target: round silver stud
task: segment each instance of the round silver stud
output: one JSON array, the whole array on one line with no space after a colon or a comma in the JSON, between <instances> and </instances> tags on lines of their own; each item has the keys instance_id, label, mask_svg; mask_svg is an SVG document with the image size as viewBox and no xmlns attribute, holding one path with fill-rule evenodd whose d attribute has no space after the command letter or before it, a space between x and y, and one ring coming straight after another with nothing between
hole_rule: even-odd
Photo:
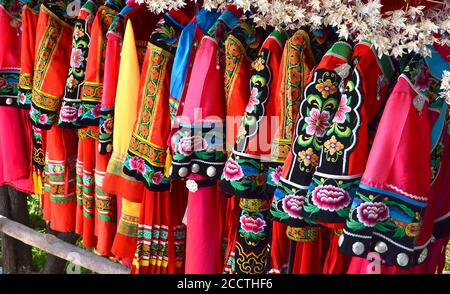
<instances>
[{"instance_id":1,"label":"round silver stud","mask_svg":"<svg viewBox=\"0 0 450 294\"><path fill-rule=\"evenodd\" d=\"M407 265L409 260L408 256L404 253L399 253L397 256L397 261L398 265L403 266L403 267Z\"/></svg>"},{"instance_id":2,"label":"round silver stud","mask_svg":"<svg viewBox=\"0 0 450 294\"><path fill-rule=\"evenodd\" d=\"M188 173L188 169L185 167L183 167L178 170L178 175L181 177L186 177Z\"/></svg>"},{"instance_id":3,"label":"round silver stud","mask_svg":"<svg viewBox=\"0 0 450 294\"><path fill-rule=\"evenodd\" d=\"M374 248L376 252L381 253L385 253L388 249L387 244L384 242L380 241L376 243L375 248Z\"/></svg>"},{"instance_id":4,"label":"round silver stud","mask_svg":"<svg viewBox=\"0 0 450 294\"><path fill-rule=\"evenodd\" d=\"M422 252L420 254L418 260L419 263L421 263L425 261L427 257L428 253L428 249L426 248L424 248Z\"/></svg>"},{"instance_id":5,"label":"round silver stud","mask_svg":"<svg viewBox=\"0 0 450 294\"><path fill-rule=\"evenodd\" d=\"M215 167L211 166L207 168L207 175L210 177L214 177L217 173L217 171Z\"/></svg>"},{"instance_id":6,"label":"round silver stud","mask_svg":"<svg viewBox=\"0 0 450 294\"><path fill-rule=\"evenodd\" d=\"M341 247L343 243L344 239L344 234L343 234L339 237L338 242L338 246Z\"/></svg>"},{"instance_id":7,"label":"round silver stud","mask_svg":"<svg viewBox=\"0 0 450 294\"><path fill-rule=\"evenodd\" d=\"M11 105L13 102L12 98L7 98L6 100L6 104L9 105Z\"/></svg>"},{"instance_id":8,"label":"round silver stud","mask_svg":"<svg viewBox=\"0 0 450 294\"><path fill-rule=\"evenodd\" d=\"M359 242L355 242L352 246L352 250L354 254L359 256L360 255L363 253L365 248L364 249L364 245L363 243L358 241Z\"/></svg>"},{"instance_id":9,"label":"round silver stud","mask_svg":"<svg viewBox=\"0 0 450 294\"><path fill-rule=\"evenodd\" d=\"M193 173L198 173L200 169L200 168L199 164L195 163L193 165L192 163L191 170Z\"/></svg>"}]
</instances>

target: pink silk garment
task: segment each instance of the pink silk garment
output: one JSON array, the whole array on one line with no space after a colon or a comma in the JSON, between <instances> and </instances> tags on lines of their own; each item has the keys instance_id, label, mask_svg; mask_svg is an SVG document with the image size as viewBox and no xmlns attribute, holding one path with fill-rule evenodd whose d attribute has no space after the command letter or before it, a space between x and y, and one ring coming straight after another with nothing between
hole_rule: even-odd
<instances>
[{"instance_id":1,"label":"pink silk garment","mask_svg":"<svg viewBox=\"0 0 450 294\"><path fill-rule=\"evenodd\" d=\"M30 153L31 139L31 130L29 121L24 111L15 107L17 100L16 101L18 79L20 71L20 57L21 39L20 20L6 11L4 6L0 5L0 29L2 40L0 47L0 186L9 185L20 191L27 193L32 193Z\"/></svg>"}]
</instances>

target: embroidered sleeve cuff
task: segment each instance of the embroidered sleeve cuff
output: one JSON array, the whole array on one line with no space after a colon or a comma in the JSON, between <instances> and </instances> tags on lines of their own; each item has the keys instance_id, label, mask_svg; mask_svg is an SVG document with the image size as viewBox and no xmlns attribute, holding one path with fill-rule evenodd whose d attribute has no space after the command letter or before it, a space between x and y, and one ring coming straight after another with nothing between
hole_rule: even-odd
<instances>
[{"instance_id":1,"label":"embroidered sleeve cuff","mask_svg":"<svg viewBox=\"0 0 450 294\"><path fill-rule=\"evenodd\" d=\"M112 149L113 131L113 126L114 110L110 108L101 108L100 124L99 139L99 153L104 154L111 153L113 148Z\"/></svg>"},{"instance_id":2,"label":"embroidered sleeve cuff","mask_svg":"<svg viewBox=\"0 0 450 294\"><path fill-rule=\"evenodd\" d=\"M412 201L401 195L388 190L383 190L367 186L361 184L355 195L346 224L343 236L339 241L340 250L347 254L366 257L369 252L374 252L379 255L386 265L394 265L407 268L413 265L424 261L426 257L426 253L415 251L415 244L420 228L422 221L423 207L421 203Z\"/></svg>"},{"instance_id":3,"label":"embroidered sleeve cuff","mask_svg":"<svg viewBox=\"0 0 450 294\"><path fill-rule=\"evenodd\" d=\"M236 197L253 198L264 198L264 189L267 177L267 172L266 165L260 161L258 157L242 153L234 152L225 164L221 178L221 187L225 193L238 196Z\"/></svg>"}]
</instances>

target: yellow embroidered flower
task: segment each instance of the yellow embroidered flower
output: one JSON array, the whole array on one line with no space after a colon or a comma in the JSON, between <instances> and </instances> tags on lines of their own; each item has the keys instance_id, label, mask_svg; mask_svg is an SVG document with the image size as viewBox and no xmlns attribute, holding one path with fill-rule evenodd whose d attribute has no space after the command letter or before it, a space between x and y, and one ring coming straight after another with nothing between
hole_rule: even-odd
<instances>
[{"instance_id":1,"label":"yellow embroidered flower","mask_svg":"<svg viewBox=\"0 0 450 294\"><path fill-rule=\"evenodd\" d=\"M344 145L338 141L334 135L329 139L330 140L325 141L324 146L327 151L328 149L329 154L332 155L340 151L344 148Z\"/></svg>"},{"instance_id":2,"label":"yellow embroidered flower","mask_svg":"<svg viewBox=\"0 0 450 294\"><path fill-rule=\"evenodd\" d=\"M253 63L252 65L255 70L258 71L262 71L264 68L264 64L265 62L263 58L262 57L258 57Z\"/></svg>"},{"instance_id":3,"label":"yellow embroidered flower","mask_svg":"<svg viewBox=\"0 0 450 294\"><path fill-rule=\"evenodd\" d=\"M74 88L78 85L78 81L71 75L70 74L69 78L68 78L66 83L68 88Z\"/></svg>"},{"instance_id":4,"label":"yellow embroidered flower","mask_svg":"<svg viewBox=\"0 0 450 294\"><path fill-rule=\"evenodd\" d=\"M330 79L328 79L323 82L316 85L316 89L322 93L323 98L327 98L328 96L337 92L337 88Z\"/></svg>"},{"instance_id":5,"label":"yellow embroidered flower","mask_svg":"<svg viewBox=\"0 0 450 294\"><path fill-rule=\"evenodd\" d=\"M418 235L420 228L420 227L419 223L411 223L407 225L405 229L406 235L410 237L416 237Z\"/></svg>"},{"instance_id":6,"label":"yellow embroidered flower","mask_svg":"<svg viewBox=\"0 0 450 294\"><path fill-rule=\"evenodd\" d=\"M319 157L313 152L312 148L308 148L306 151L302 151L298 153L298 155L303 163L306 166L313 165L311 166L316 166L318 163Z\"/></svg>"}]
</instances>

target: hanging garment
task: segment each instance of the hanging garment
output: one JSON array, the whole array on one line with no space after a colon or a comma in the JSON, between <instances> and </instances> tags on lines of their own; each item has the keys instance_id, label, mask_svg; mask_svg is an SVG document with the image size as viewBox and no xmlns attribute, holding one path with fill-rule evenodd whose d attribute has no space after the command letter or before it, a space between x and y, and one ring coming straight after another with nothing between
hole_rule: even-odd
<instances>
[{"instance_id":1,"label":"hanging garment","mask_svg":"<svg viewBox=\"0 0 450 294\"><path fill-rule=\"evenodd\" d=\"M49 2L41 5L36 30L36 57L34 67L30 117L33 125L43 131L37 131L38 141L43 141L39 136L46 137L44 148L45 152L44 185L44 196L43 201L44 219L50 221L50 227L57 231L70 232L75 230L75 214L76 204L75 187L76 137L73 131L62 130L53 125L60 103L60 99L64 91L65 80L69 69L72 29L72 19L64 16L65 12L65 3L54 4Z\"/></svg>"},{"instance_id":2,"label":"hanging garment","mask_svg":"<svg viewBox=\"0 0 450 294\"><path fill-rule=\"evenodd\" d=\"M417 76L415 85L421 92L429 100L428 111L422 115L427 116L431 131L431 146L430 167L431 171L430 188L430 196L426 204L426 209L420 221L421 222L420 229L416 227L414 230L407 226L405 231L407 236L415 237L414 247L411 251L412 261L411 267L407 268L403 268L394 265L377 267L381 273L425 273L429 268L433 268L432 273L436 272L436 266L439 254L437 249L433 244L436 238L433 233L434 227L434 222L437 217L436 213L441 207L445 207L444 203L448 202L448 195L446 179L449 161L448 160L448 151L450 150L448 145L447 124L446 120L448 115L447 106L444 100L439 97L440 85L440 81L444 69L449 68L449 63L443 59L443 58L435 48L431 48L432 56L425 58L426 66L424 65ZM363 260L361 267L361 273L371 269L368 265L375 263L370 260ZM381 243L378 243L378 249L374 252L370 252L368 255L376 256L380 250ZM355 265L351 270L357 270ZM410 63L410 67L416 64ZM431 260L427 261L430 255ZM352 264L357 264L357 262L352 262Z\"/></svg>"},{"instance_id":3,"label":"hanging garment","mask_svg":"<svg viewBox=\"0 0 450 294\"><path fill-rule=\"evenodd\" d=\"M97 214L110 213L108 222L97 221L105 228L98 230L104 232L99 234L108 235L104 239L108 241L110 249L116 236L116 219L121 220L121 210L116 207L121 207L122 197L116 194L126 191L128 195L136 192L129 184L123 185L124 179L109 172L107 167L117 163L116 150L112 154L113 148L112 136L114 127L114 104L116 100L116 93L119 71L120 53L125 29L124 23L130 20L140 23L145 22L146 26L139 26L136 32L138 42L133 39L132 44L136 49L137 67L132 63L131 68L121 79L130 85L126 94L121 93L121 101L118 109L127 110L117 113L120 124L116 128L118 140L123 140L124 131L131 136L132 125L136 116L136 102L140 68L143 64L147 40L156 22L156 17L143 6L136 5L133 1L128 1L127 5L115 16L106 36L107 40L105 56L105 65L102 100L100 111L100 121L98 147L99 153L108 158L110 157L109 162L103 161L96 163L96 173L104 175L103 182L98 186L102 186L102 190L110 194L101 201L96 201ZM122 148L125 154L129 140L129 136ZM127 255L128 259L122 261L126 264L131 264L131 258ZM104 203L108 204L101 206L107 208L104 212L99 206ZM121 174L122 167L114 169ZM122 255L116 255L117 258L122 259ZM117 252L115 245L112 252ZM128 59L122 57L126 63ZM124 52L124 56L130 55ZM134 95L133 89L137 89ZM134 83L135 87L129 84Z\"/></svg>"},{"instance_id":4,"label":"hanging garment","mask_svg":"<svg viewBox=\"0 0 450 294\"><path fill-rule=\"evenodd\" d=\"M351 53L351 48L346 42L336 42L327 52L316 67L312 70L313 62L303 62L303 67L297 66L287 73L284 79L280 78L280 90L286 95L285 102L281 107L282 116L279 129L272 144L272 162L269 170L268 191L273 191L274 187L278 186L274 193L274 199L272 203L271 212L273 219L289 225L286 232L289 238L294 242L301 242L305 244L291 244L290 261L294 273L322 272L323 260L328 250L329 234L323 230L313 227L317 224L300 216L311 177L318 163L323 135L337 107L343 82L348 75L350 67L348 63ZM286 62L299 62L293 49L288 48L289 58ZM304 32L292 40L298 45L305 44ZM310 53L305 60L314 60Z\"/></svg>"},{"instance_id":5,"label":"hanging garment","mask_svg":"<svg viewBox=\"0 0 450 294\"><path fill-rule=\"evenodd\" d=\"M143 182L150 191L166 191L169 187L169 178L163 174L166 161L167 138L170 130L169 97L170 73L173 61L173 56L176 50L180 33L189 20L182 12L170 11L164 15L151 35L148 43L145 61L142 72L139 93L139 103L136 107L140 108L134 127L128 147L128 151L122 171L127 175ZM132 259L135 253L137 238L137 233L134 237L134 246L129 248ZM134 195L134 201L141 202L144 195ZM161 214L170 209L163 206ZM167 235L163 232L162 236L167 240ZM165 192L167 198L169 192ZM166 255L163 251L161 256ZM138 229L136 223L136 234ZM158 239L159 235L154 237Z\"/></svg>"},{"instance_id":6,"label":"hanging garment","mask_svg":"<svg viewBox=\"0 0 450 294\"><path fill-rule=\"evenodd\" d=\"M114 77L115 72L110 72L109 78L110 84L104 84L110 87L104 94L108 93L104 98L105 103L115 102L114 125L110 126L114 128L114 152L108 165L107 172L104 181L104 187L107 191L119 194L125 193L126 188L132 186L127 184L127 176L123 175L121 169L123 165L115 161L121 153L125 154L128 147L129 140L131 136L134 120L137 115L139 83L140 67L144 61L141 54L137 54L142 48L138 47L135 40L132 24L134 17L129 18L127 14L127 28L124 36L123 31L123 24L124 18L118 15L108 34L107 60L111 60L114 65L120 53L120 66L114 66L119 72L118 77ZM128 195L133 195L134 199L138 197L142 197L143 189L138 192L134 189L128 190L125 198L118 197L117 201L121 203L119 213L119 228L115 236L112 251L115 256L124 260L125 264L130 264L133 257L136 244L137 225L141 207L140 203L130 202ZM132 210L133 215L130 214L128 205L137 208ZM117 94L113 94L113 89L117 84ZM123 45L122 50L119 46L123 37ZM133 222L128 221L133 217ZM140 37L145 38L141 33ZM128 226L130 230L126 229Z\"/></svg>"},{"instance_id":7,"label":"hanging garment","mask_svg":"<svg viewBox=\"0 0 450 294\"><path fill-rule=\"evenodd\" d=\"M36 30L40 5L42 1L27 1L22 10L22 27L21 50L21 70L18 87L18 96L17 103L20 108L29 109L31 102L31 93L32 89L35 55Z\"/></svg>"},{"instance_id":8,"label":"hanging garment","mask_svg":"<svg viewBox=\"0 0 450 294\"><path fill-rule=\"evenodd\" d=\"M143 199L138 231L138 242L132 269L132 273L184 273L184 261L186 226L182 222L187 203L187 189L182 181L172 181L170 191L145 191ZM189 82L189 76L191 72L193 59L202 36L211 26L219 16L217 12L201 9L191 22L184 27L179 37L170 77L170 97L168 102L171 124L184 101L185 87ZM160 130L155 129L151 131L163 138L169 138L169 134L164 133L165 129ZM160 103L165 103L162 99Z\"/></svg>"},{"instance_id":9,"label":"hanging garment","mask_svg":"<svg viewBox=\"0 0 450 294\"><path fill-rule=\"evenodd\" d=\"M126 175L122 171L128 148L137 112L141 100L138 100L140 70L143 66L149 37L159 18L149 13L144 5L130 11L123 16L119 14L114 20L107 35L108 41L106 50L104 86L101 109L99 148L101 154L112 153L108 164L102 188L109 193L117 195L119 204L122 195L131 200L139 201L142 197L144 190L143 184L135 179ZM137 72L133 69L125 69L123 78L119 80L119 71L121 59L120 55L126 23L129 18L133 22L140 23L145 21L149 25L137 27L134 43L136 50L138 65ZM119 93L118 86L119 81L122 85Z\"/></svg>"},{"instance_id":10,"label":"hanging garment","mask_svg":"<svg viewBox=\"0 0 450 294\"><path fill-rule=\"evenodd\" d=\"M365 167L365 163L368 155L368 126L376 119L377 115L384 105L394 69L387 55L379 58L369 42L362 42L355 46L352 58L354 65L354 70L347 83L346 89L339 100L339 106L328 128L323 136L319 163L314 173L303 208L300 212L300 216L336 230L330 236L330 247L326 250L327 256L324 268L325 273L338 271L345 266L344 257L337 251L339 238L342 233L342 229L355 191Z\"/></svg>"},{"instance_id":11,"label":"hanging garment","mask_svg":"<svg viewBox=\"0 0 450 294\"><path fill-rule=\"evenodd\" d=\"M91 39L87 59L84 82L81 91L81 105L78 110L76 124L80 126L89 126L79 130L78 155L77 161L78 171L77 177L79 186L84 185L77 198L83 200L78 202L77 225L77 233L82 235L84 247L96 247L97 252L102 255L110 255L112 237L116 226L115 221L116 212L115 201L115 196L106 193L103 189L104 172L111 154L101 154L98 149L100 106L103 90L103 82L107 39L106 35L114 17L119 13L120 7L106 4L99 7L95 15L91 30ZM72 60L74 57L77 51L72 52Z\"/></svg>"},{"instance_id":12,"label":"hanging garment","mask_svg":"<svg viewBox=\"0 0 450 294\"><path fill-rule=\"evenodd\" d=\"M352 59L354 64L354 69L346 84L346 88L339 100L339 105L322 139L323 144L321 149L319 163L313 175L303 208L300 213L301 217L320 223L325 226L332 228L342 229L358 184L364 170L368 154L368 128L384 105L386 100L390 82L393 77L394 69L389 57L385 55L377 58L377 53L371 44L367 42L361 42L354 47Z\"/></svg>"},{"instance_id":13,"label":"hanging garment","mask_svg":"<svg viewBox=\"0 0 450 294\"><path fill-rule=\"evenodd\" d=\"M428 78L423 78L429 70L422 58L415 57L404 70L388 100L368 159L365 171L351 207L342 239L338 242L343 253L365 257L370 252L374 251L383 259L386 265L396 265L404 268L409 267L421 256L414 255L414 248L422 222L430 191L431 170L430 166L431 140L430 122L427 114L429 110L426 94L429 90Z\"/></svg>"},{"instance_id":14,"label":"hanging garment","mask_svg":"<svg viewBox=\"0 0 450 294\"><path fill-rule=\"evenodd\" d=\"M284 44L287 38L286 33L275 29L264 42L258 56L254 62L250 83L250 93L247 105L243 111L244 115L241 123L232 155L226 163L222 176L221 185L223 190L240 198L239 204L241 209L238 228L235 245L236 273L265 273L267 256L271 230L271 224L267 217L270 206L270 198L264 197L262 190L266 176L266 168L265 163L270 153L270 145L272 130L270 126L275 101L277 81ZM250 268L248 264L254 264Z\"/></svg>"},{"instance_id":15,"label":"hanging garment","mask_svg":"<svg viewBox=\"0 0 450 294\"><path fill-rule=\"evenodd\" d=\"M2 36L2 42L0 45L0 126L0 160L1 164L0 169L0 186L9 185L20 191L31 194L33 191L31 177L31 127L26 112L16 107L18 91L17 89L20 73L21 57L20 53L21 43L21 23L20 19L21 5L15 1L0 1L0 29Z\"/></svg>"},{"instance_id":16,"label":"hanging garment","mask_svg":"<svg viewBox=\"0 0 450 294\"><path fill-rule=\"evenodd\" d=\"M42 1L27 1L22 10L22 29L21 52L21 72L19 78L17 104L19 108L30 109L33 83L33 78L35 58L36 38L36 30L40 6ZM45 149L44 151L46 133L33 126L32 137L32 156L33 174L32 174L34 190L34 195L42 195L43 187L42 179L43 175L45 156Z\"/></svg>"},{"instance_id":17,"label":"hanging garment","mask_svg":"<svg viewBox=\"0 0 450 294\"><path fill-rule=\"evenodd\" d=\"M256 58L260 47L267 34L264 30L257 29L249 18L240 21L238 25L231 32L225 41L225 65L224 77L226 104L227 111L226 132L226 148L227 152L233 148L237 137L240 124L250 96L250 89L249 85L252 71L251 64ZM236 237L240 213L239 200L233 196L227 200L227 208L226 215L232 219L225 218L229 225L225 226L224 239L226 238L226 251L224 257L224 272L231 273L235 273L235 257Z\"/></svg>"},{"instance_id":18,"label":"hanging garment","mask_svg":"<svg viewBox=\"0 0 450 294\"><path fill-rule=\"evenodd\" d=\"M99 6L98 1L88 0L81 8L77 19L74 23L74 29L72 43L72 49L69 73L67 79L61 108L59 113L58 126L62 128L77 128L76 122L81 101L81 93L85 80L87 60L89 49L91 42L91 30L93 21Z\"/></svg>"},{"instance_id":19,"label":"hanging garment","mask_svg":"<svg viewBox=\"0 0 450 294\"><path fill-rule=\"evenodd\" d=\"M276 124L276 128L271 143L270 156L266 173L267 180L264 189L265 196L271 198L278 183L283 163L290 149L293 135L293 125L298 113L299 106L306 81L315 63L315 57L313 56L310 39L306 32L299 30L294 33L284 46L283 55L275 93L280 93L274 97L276 101L267 109L274 109L274 116L279 118ZM288 268L289 256L289 238L296 236L304 236L299 239L294 237L295 241L308 242L315 242L317 233L318 232L309 230L297 232L283 224L274 221L273 226L271 252L272 272L286 272ZM291 244L295 249L297 254L295 255L297 259L302 257L301 250L306 247L301 244ZM320 253L310 251L308 255L320 255ZM298 259L296 269L301 266ZM314 246L313 249L320 249L319 246ZM291 265L295 262L291 260ZM305 238L305 235L311 236Z\"/></svg>"},{"instance_id":20,"label":"hanging garment","mask_svg":"<svg viewBox=\"0 0 450 294\"><path fill-rule=\"evenodd\" d=\"M314 171L319 162L319 157L324 135L329 126L332 119L339 106L340 90L343 84L343 79L348 76L350 69L349 61L352 49L346 42L337 42L325 55L310 76L303 92L303 97L295 127L291 150L289 151L281 172L277 190L275 192L271 212L275 220L280 221L294 227L299 227L316 224L307 219L303 219L300 213L303 207L310 182Z\"/></svg>"},{"instance_id":21,"label":"hanging garment","mask_svg":"<svg viewBox=\"0 0 450 294\"><path fill-rule=\"evenodd\" d=\"M190 80L186 95L185 102L176 130L171 137L171 145L173 153L171 175L171 179L188 178L187 184L189 189L187 213L186 273L218 273L222 272L223 253L221 249L224 210L226 206L219 190L216 179L220 174L225 161L225 152L224 133L226 106L222 67L220 62L223 58L220 47L227 35L238 23L238 18L242 13L230 4L209 31L207 35L203 37L196 55L192 70L193 75ZM216 97L213 101L210 97Z\"/></svg>"}]
</instances>

